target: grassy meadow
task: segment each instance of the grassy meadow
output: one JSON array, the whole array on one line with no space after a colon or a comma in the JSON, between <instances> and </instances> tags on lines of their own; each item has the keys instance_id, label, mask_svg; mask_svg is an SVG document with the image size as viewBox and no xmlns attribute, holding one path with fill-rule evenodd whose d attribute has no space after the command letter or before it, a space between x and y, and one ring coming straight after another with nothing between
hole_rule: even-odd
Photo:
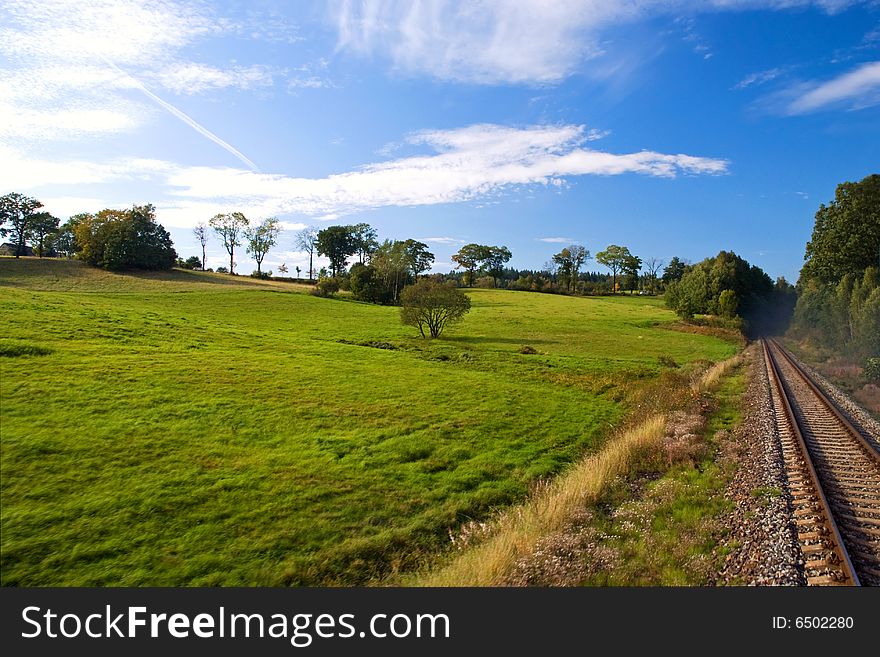
<instances>
[{"instance_id":1,"label":"grassy meadow","mask_svg":"<svg viewBox=\"0 0 880 657\"><path fill-rule=\"evenodd\" d=\"M674 330L675 318L657 299L642 297L571 297L481 289L470 291L473 311L439 340L427 341L399 322L398 309L307 295L302 285L196 272L124 275L99 271L68 261L0 258L0 417L2 524L0 580L5 585L301 585L369 583L391 572L410 569L447 545L449 529L525 497L534 481L554 475L586 451L592 451L635 407L639 385L657 378L660 355L680 363L728 358L738 347L715 337ZM538 353L519 353L526 344Z\"/></svg>"}]
</instances>

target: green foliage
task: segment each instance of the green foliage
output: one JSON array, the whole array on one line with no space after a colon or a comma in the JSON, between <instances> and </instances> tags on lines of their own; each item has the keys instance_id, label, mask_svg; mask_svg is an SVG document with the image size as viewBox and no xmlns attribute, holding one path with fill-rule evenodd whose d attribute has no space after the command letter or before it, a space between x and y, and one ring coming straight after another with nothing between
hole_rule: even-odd
<instances>
[{"instance_id":1,"label":"green foliage","mask_svg":"<svg viewBox=\"0 0 880 657\"><path fill-rule=\"evenodd\" d=\"M452 285L424 278L403 289L401 296L401 320L403 324L417 327L422 337L438 338L448 325L459 321L470 311L471 303L470 298L458 288Z\"/></svg>"},{"instance_id":2,"label":"green foliage","mask_svg":"<svg viewBox=\"0 0 880 657\"><path fill-rule=\"evenodd\" d=\"M666 285L676 282L682 279L687 270L688 266L686 263L675 256L670 261L663 271L662 281Z\"/></svg>"},{"instance_id":3,"label":"green foliage","mask_svg":"<svg viewBox=\"0 0 880 657\"><path fill-rule=\"evenodd\" d=\"M248 219L240 212L233 212L229 213L220 213L216 215L209 220L210 227L221 237L224 247L229 255L230 259L229 274L233 274L235 266L234 255L235 248L241 245L241 241L246 233L250 223ZM216 269L219 273L220 268Z\"/></svg>"},{"instance_id":4,"label":"green foliage","mask_svg":"<svg viewBox=\"0 0 880 657\"><path fill-rule=\"evenodd\" d=\"M506 246L489 246L472 243L464 245L456 254L451 255L451 260L456 263L456 267L465 270L465 284L472 287L476 281L477 272L485 272L492 276L493 286L497 288L497 279L503 274L504 266L513 256Z\"/></svg>"},{"instance_id":5,"label":"green foliage","mask_svg":"<svg viewBox=\"0 0 880 657\"><path fill-rule=\"evenodd\" d=\"M719 295L717 305L718 315L725 318L733 318L736 316L739 303L735 291L731 289L723 289Z\"/></svg>"},{"instance_id":6,"label":"green foliage","mask_svg":"<svg viewBox=\"0 0 880 657\"><path fill-rule=\"evenodd\" d=\"M197 256L191 256L184 261L179 259L178 260L178 266L185 269L192 270L197 270L202 268L202 260Z\"/></svg>"},{"instance_id":7,"label":"green foliage","mask_svg":"<svg viewBox=\"0 0 880 657\"><path fill-rule=\"evenodd\" d=\"M601 251L596 254L596 261L610 269L612 272L613 279L612 290L616 293L618 288L617 283L617 274L632 268L635 264L634 257L627 247L616 245L609 245L605 250Z\"/></svg>"},{"instance_id":8,"label":"green foliage","mask_svg":"<svg viewBox=\"0 0 880 657\"><path fill-rule=\"evenodd\" d=\"M866 358L863 370L864 377L869 381L875 383L880 383L880 357Z\"/></svg>"},{"instance_id":9,"label":"green foliage","mask_svg":"<svg viewBox=\"0 0 880 657\"><path fill-rule=\"evenodd\" d=\"M16 258L23 254L26 243L33 237L35 224L44 213L35 212L44 205L36 199L14 192L0 197L0 236L11 235L16 248Z\"/></svg>"},{"instance_id":10,"label":"green foliage","mask_svg":"<svg viewBox=\"0 0 880 657\"><path fill-rule=\"evenodd\" d=\"M356 253L359 247L359 243L354 233L355 227L336 225L322 230L317 233L315 243L318 254L326 256L330 260L331 276L334 277L345 272L348 257Z\"/></svg>"},{"instance_id":11,"label":"green foliage","mask_svg":"<svg viewBox=\"0 0 880 657\"><path fill-rule=\"evenodd\" d=\"M257 265L258 278L261 272L261 264L268 252L276 243L281 230L280 224L276 218L271 217L264 220L257 225L246 229L244 234L247 241L247 252L251 254Z\"/></svg>"},{"instance_id":12,"label":"green foliage","mask_svg":"<svg viewBox=\"0 0 880 657\"><path fill-rule=\"evenodd\" d=\"M721 251L717 256L705 260L689 268L679 281L673 281L667 286L666 304L684 318L690 318L697 314L717 315L726 318L740 317L758 322L769 305L774 304L774 286L768 275L732 252Z\"/></svg>"},{"instance_id":13,"label":"green foliage","mask_svg":"<svg viewBox=\"0 0 880 657\"><path fill-rule=\"evenodd\" d=\"M846 182L837 186L834 200L826 207L823 203L817 212L811 240L807 243L805 257L806 262L801 273L802 282L813 279L825 284L835 284L848 274L859 277L866 268L880 266L880 174L871 174L858 183Z\"/></svg>"},{"instance_id":14,"label":"green foliage","mask_svg":"<svg viewBox=\"0 0 880 657\"><path fill-rule=\"evenodd\" d=\"M58 230L60 220L47 212L39 212L34 215L31 225L31 231L33 238L33 244L35 253L40 257L44 257L44 255L53 255L52 242L48 238Z\"/></svg>"},{"instance_id":15,"label":"green foliage","mask_svg":"<svg viewBox=\"0 0 880 657\"><path fill-rule=\"evenodd\" d=\"M359 223L350 227L354 250L352 254L358 255L360 265L366 263L379 246L377 239L377 231L367 223Z\"/></svg>"},{"instance_id":16,"label":"green foliage","mask_svg":"<svg viewBox=\"0 0 880 657\"><path fill-rule=\"evenodd\" d=\"M333 296L340 288L340 281L335 277L323 277L319 279L311 293L315 296L327 298Z\"/></svg>"},{"instance_id":17,"label":"green foliage","mask_svg":"<svg viewBox=\"0 0 880 657\"><path fill-rule=\"evenodd\" d=\"M880 354L880 175L874 174L857 183L843 183L837 187L835 199L828 206L822 205L816 215L816 221L812 237L806 248L805 265L801 272L800 293L795 310L792 331L794 336L812 341L819 346L859 359Z\"/></svg>"},{"instance_id":18,"label":"green foliage","mask_svg":"<svg viewBox=\"0 0 880 657\"><path fill-rule=\"evenodd\" d=\"M581 245L577 244L572 244L553 256L552 260L558 267L557 273L563 285L570 291L575 289L577 282L581 266L591 257L590 252Z\"/></svg>"},{"instance_id":19,"label":"green foliage","mask_svg":"<svg viewBox=\"0 0 880 657\"><path fill-rule=\"evenodd\" d=\"M113 271L121 271L130 269L153 270L171 269L178 261L169 233L156 222L153 205L135 206L130 210L117 210L105 209L93 215L78 215L75 231L76 240L80 247L79 257L90 265Z\"/></svg>"}]
</instances>

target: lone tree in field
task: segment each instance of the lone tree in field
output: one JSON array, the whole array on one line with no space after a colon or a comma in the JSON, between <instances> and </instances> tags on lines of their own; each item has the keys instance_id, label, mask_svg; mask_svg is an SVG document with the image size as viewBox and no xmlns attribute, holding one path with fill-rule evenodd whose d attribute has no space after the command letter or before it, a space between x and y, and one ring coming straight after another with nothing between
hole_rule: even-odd
<instances>
[{"instance_id":1,"label":"lone tree in field","mask_svg":"<svg viewBox=\"0 0 880 657\"><path fill-rule=\"evenodd\" d=\"M197 239L202 249L201 268L203 270L205 269L206 261L206 246L208 239L208 226L201 222L193 229L193 233Z\"/></svg>"},{"instance_id":2,"label":"lone tree in field","mask_svg":"<svg viewBox=\"0 0 880 657\"><path fill-rule=\"evenodd\" d=\"M461 320L470 309L471 303L469 297L453 285L437 282L427 278L421 278L413 285L405 287L401 294L401 320L403 324L417 327L422 337L437 338L448 324Z\"/></svg>"},{"instance_id":3,"label":"lone tree in field","mask_svg":"<svg viewBox=\"0 0 880 657\"><path fill-rule=\"evenodd\" d=\"M250 253L257 264L257 274L261 276L261 264L269 250L275 245L281 230L278 220L274 216L264 220L256 226L245 230L245 236L247 240L247 252Z\"/></svg>"},{"instance_id":4,"label":"lone tree in field","mask_svg":"<svg viewBox=\"0 0 880 657\"><path fill-rule=\"evenodd\" d=\"M15 257L19 258L24 252L25 243L33 236L34 222L38 216L37 209L44 205L36 199L14 192L0 197L0 233L4 236L10 233L16 246Z\"/></svg>"},{"instance_id":5,"label":"lone tree in field","mask_svg":"<svg viewBox=\"0 0 880 657\"><path fill-rule=\"evenodd\" d=\"M625 269L628 264L632 264L632 255L627 247L615 245L610 245L603 251L596 253L596 261L612 270L613 284L612 291L616 294L617 288L617 274Z\"/></svg>"},{"instance_id":6,"label":"lone tree in field","mask_svg":"<svg viewBox=\"0 0 880 657\"><path fill-rule=\"evenodd\" d=\"M222 239L225 248L229 254L230 258L229 274L232 275L234 271L234 250L236 246L241 246L241 239L249 225L248 219L240 212L231 212L233 213L218 214L209 220L209 224Z\"/></svg>"},{"instance_id":7,"label":"lone tree in field","mask_svg":"<svg viewBox=\"0 0 880 657\"><path fill-rule=\"evenodd\" d=\"M313 262L313 258L316 248L318 231L312 227L306 227L297 233L295 239L297 246L303 251L308 253L309 257L309 281L313 280L314 276Z\"/></svg>"}]
</instances>

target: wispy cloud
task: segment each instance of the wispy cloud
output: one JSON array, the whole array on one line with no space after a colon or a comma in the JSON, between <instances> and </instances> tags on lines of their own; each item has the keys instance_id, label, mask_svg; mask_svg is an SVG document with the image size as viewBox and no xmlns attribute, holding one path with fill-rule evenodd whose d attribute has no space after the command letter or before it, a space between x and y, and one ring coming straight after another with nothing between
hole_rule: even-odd
<instances>
[{"instance_id":1,"label":"wispy cloud","mask_svg":"<svg viewBox=\"0 0 880 657\"><path fill-rule=\"evenodd\" d=\"M152 78L165 88L179 94L193 95L214 89L235 88L245 90L272 86L274 76L282 72L273 70L269 66L255 65L245 67L236 65L226 70L203 64L190 62L176 62L154 74Z\"/></svg>"},{"instance_id":2,"label":"wispy cloud","mask_svg":"<svg viewBox=\"0 0 880 657\"><path fill-rule=\"evenodd\" d=\"M157 104L165 109L174 116L193 129L234 156L253 170L259 169L254 163L237 149L227 142L222 139L179 109L170 103L164 100L151 91L139 81L129 75L132 85ZM114 64L106 62L116 70L122 74L123 72Z\"/></svg>"},{"instance_id":3,"label":"wispy cloud","mask_svg":"<svg viewBox=\"0 0 880 657\"><path fill-rule=\"evenodd\" d=\"M785 106L785 113L791 115L805 114L828 109L843 107L855 110L869 107L880 104L880 61L863 64L852 70L828 81L821 82L815 81L803 84L790 90L796 97Z\"/></svg>"},{"instance_id":4,"label":"wispy cloud","mask_svg":"<svg viewBox=\"0 0 880 657\"><path fill-rule=\"evenodd\" d=\"M466 240L449 237L421 237L416 240L429 244L437 244L453 246L458 245L467 244Z\"/></svg>"},{"instance_id":5,"label":"wispy cloud","mask_svg":"<svg viewBox=\"0 0 880 657\"><path fill-rule=\"evenodd\" d=\"M557 243L562 244L564 243L569 244L574 242L576 240L566 237L544 237L542 238L536 238L537 241L548 243Z\"/></svg>"},{"instance_id":6,"label":"wispy cloud","mask_svg":"<svg viewBox=\"0 0 880 657\"><path fill-rule=\"evenodd\" d=\"M199 210L203 219L212 207L252 208L261 215L339 216L387 206L409 207L490 199L522 186L549 185L570 176L638 174L672 179L679 175L709 175L726 173L728 165L726 160L681 154L665 154L651 151L617 154L586 148L588 129L577 125L534 126L521 128L482 124L451 130L425 130L409 136L407 141L430 152L366 165L358 169L319 178L303 178L222 167L186 167L165 162L129 160L80 168L80 162L54 163L29 159L16 152L0 153L0 175L18 189L30 189L63 181L95 183L145 175L166 190L167 199L179 199L182 211Z\"/></svg>"},{"instance_id":7,"label":"wispy cloud","mask_svg":"<svg viewBox=\"0 0 880 657\"><path fill-rule=\"evenodd\" d=\"M627 0L559 0L552 2L537 0L485 0L479 3L446 1L402 2L398 0L344 0L335 3L332 14L338 30L338 49L368 55L377 54L388 59L396 71L408 74L427 74L440 79L486 84L511 83L545 84L558 82L604 54L603 31L614 26L662 14L692 15L696 13L753 9L788 9L793 7L816 6L832 14L862 0ZM700 42L694 47L703 57L712 56L705 43Z\"/></svg>"},{"instance_id":8,"label":"wispy cloud","mask_svg":"<svg viewBox=\"0 0 880 657\"><path fill-rule=\"evenodd\" d=\"M743 79L732 88L739 90L752 86L760 86L777 78L783 74L783 69L779 68L770 69L750 74Z\"/></svg>"},{"instance_id":9,"label":"wispy cloud","mask_svg":"<svg viewBox=\"0 0 880 657\"><path fill-rule=\"evenodd\" d=\"M193 94L222 89L249 89L268 86L278 71L262 65L233 65L224 69L188 61L181 56L185 48L201 39L226 35L248 35L252 38L269 38L254 27L259 22L249 19L234 21L216 16L211 5L193 0L81 0L73 3L68 0L6 0L0 4L0 53L8 61L0 75L1 116L13 116L11 136L31 140L79 139L135 130L156 114L125 92L131 89L145 90L133 77L179 94ZM281 35L290 30L278 25L270 30ZM173 112L167 105L147 94L151 101ZM61 118L53 126L46 119L54 114ZM115 67L121 67L134 76L130 78Z\"/></svg>"}]
</instances>

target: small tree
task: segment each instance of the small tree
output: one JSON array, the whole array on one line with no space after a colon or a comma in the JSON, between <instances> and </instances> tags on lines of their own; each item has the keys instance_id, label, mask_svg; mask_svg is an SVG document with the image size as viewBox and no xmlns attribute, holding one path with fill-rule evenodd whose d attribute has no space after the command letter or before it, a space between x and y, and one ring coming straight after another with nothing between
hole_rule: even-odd
<instances>
[{"instance_id":1,"label":"small tree","mask_svg":"<svg viewBox=\"0 0 880 657\"><path fill-rule=\"evenodd\" d=\"M198 256L189 256L186 260L182 262L181 268L184 268L190 270L197 270L202 268L202 262Z\"/></svg>"},{"instance_id":2,"label":"small tree","mask_svg":"<svg viewBox=\"0 0 880 657\"><path fill-rule=\"evenodd\" d=\"M203 270L205 269L206 261L206 246L208 239L208 226L201 222L193 229L193 233L197 239L202 249L201 268Z\"/></svg>"},{"instance_id":3,"label":"small tree","mask_svg":"<svg viewBox=\"0 0 880 657\"><path fill-rule=\"evenodd\" d=\"M47 245L51 251L51 240L47 242L47 238L54 234L58 229L60 220L47 212L40 212L33 215L32 228L33 244L37 253L40 258L44 257Z\"/></svg>"},{"instance_id":4,"label":"small tree","mask_svg":"<svg viewBox=\"0 0 880 657\"><path fill-rule=\"evenodd\" d=\"M35 211L44 205L36 199L14 192L0 197L0 234L4 235L11 234L16 247L15 257L19 258L24 252L25 243L33 236L34 223L39 214ZM10 225L7 229L6 224Z\"/></svg>"},{"instance_id":5,"label":"small tree","mask_svg":"<svg viewBox=\"0 0 880 657\"><path fill-rule=\"evenodd\" d=\"M427 337L426 329L431 338L438 338L446 326L462 319L469 310L471 305L470 298L455 286L434 281L428 278L421 278L413 285L405 287L401 294L401 320L403 324L417 327L422 337Z\"/></svg>"},{"instance_id":6,"label":"small tree","mask_svg":"<svg viewBox=\"0 0 880 657\"><path fill-rule=\"evenodd\" d=\"M358 257L358 262L364 264L368 262L372 254L379 246L377 239L377 231L366 223L360 223L350 227L352 236L354 241L355 253Z\"/></svg>"},{"instance_id":7,"label":"small tree","mask_svg":"<svg viewBox=\"0 0 880 657\"><path fill-rule=\"evenodd\" d=\"M209 220L209 224L222 239L224 246L230 257L230 262L229 273L234 274L234 250L236 246L241 246L241 239L249 225L248 219L240 212L231 212L233 213L218 214Z\"/></svg>"},{"instance_id":8,"label":"small tree","mask_svg":"<svg viewBox=\"0 0 880 657\"><path fill-rule=\"evenodd\" d=\"M280 273L286 275L289 271L287 266L286 263L281 263L283 264L279 265L278 269Z\"/></svg>"},{"instance_id":9,"label":"small tree","mask_svg":"<svg viewBox=\"0 0 880 657\"><path fill-rule=\"evenodd\" d=\"M257 264L257 272L258 278L261 274L261 264L269 250L276 244L278 236L281 230L277 218L271 217L262 221L259 225L245 230L245 236L247 240L247 252L250 253Z\"/></svg>"},{"instance_id":10,"label":"small tree","mask_svg":"<svg viewBox=\"0 0 880 657\"><path fill-rule=\"evenodd\" d=\"M486 270L493 279L493 287L497 287L497 280L503 273L505 264L511 259L512 255L509 249L504 246L487 246L483 264Z\"/></svg>"},{"instance_id":11,"label":"small tree","mask_svg":"<svg viewBox=\"0 0 880 657\"><path fill-rule=\"evenodd\" d=\"M297 273L297 279L301 278L300 277L301 269L299 266L296 266L295 269Z\"/></svg>"},{"instance_id":12,"label":"small tree","mask_svg":"<svg viewBox=\"0 0 880 657\"><path fill-rule=\"evenodd\" d=\"M309 281L314 279L313 257L316 249L318 231L312 227L306 227L297 233L295 240L298 247L309 254Z\"/></svg>"},{"instance_id":13,"label":"small tree","mask_svg":"<svg viewBox=\"0 0 880 657\"><path fill-rule=\"evenodd\" d=\"M317 233L316 247L319 254L329 258L332 277L344 272L348 263L347 258L357 252L358 247L352 226L335 225L322 230Z\"/></svg>"},{"instance_id":14,"label":"small tree","mask_svg":"<svg viewBox=\"0 0 880 657\"><path fill-rule=\"evenodd\" d=\"M611 269L613 277L613 285L612 289L615 294L617 290L617 274L625 269L629 259L632 255L626 246L610 245L603 251L596 253L596 261L610 269Z\"/></svg>"},{"instance_id":15,"label":"small tree","mask_svg":"<svg viewBox=\"0 0 880 657\"><path fill-rule=\"evenodd\" d=\"M650 257L644 263L644 267L648 274L648 280L651 294L656 294L657 284L657 275L661 267L663 267L664 261L655 257Z\"/></svg>"}]
</instances>

